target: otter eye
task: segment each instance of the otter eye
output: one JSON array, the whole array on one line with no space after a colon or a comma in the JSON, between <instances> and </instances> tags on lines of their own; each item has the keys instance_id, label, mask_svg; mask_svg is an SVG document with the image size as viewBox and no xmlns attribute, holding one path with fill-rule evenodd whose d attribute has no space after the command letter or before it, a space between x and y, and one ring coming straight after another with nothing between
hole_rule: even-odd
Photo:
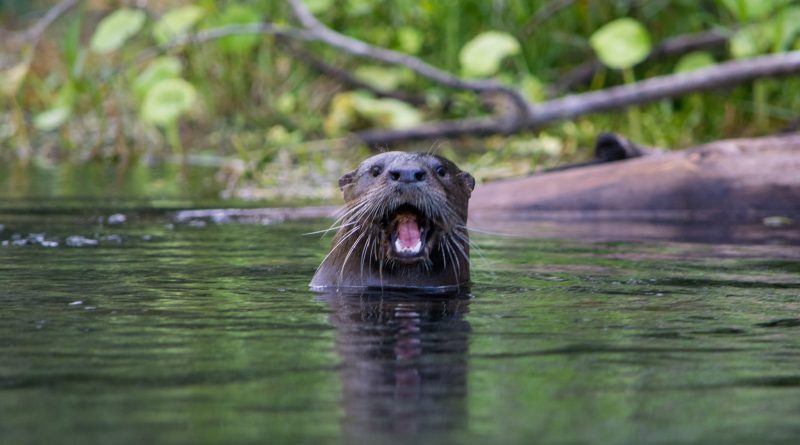
<instances>
[{"instance_id":1,"label":"otter eye","mask_svg":"<svg viewBox=\"0 0 800 445\"><path fill-rule=\"evenodd\" d=\"M383 169L382 166L378 165L375 165L370 168L370 173L373 177L377 177L378 176L382 173Z\"/></svg>"},{"instance_id":2,"label":"otter eye","mask_svg":"<svg viewBox=\"0 0 800 445\"><path fill-rule=\"evenodd\" d=\"M442 177L446 176L447 172L445 168L444 167L440 165L435 168L436 173L441 177Z\"/></svg>"}]
</instances>

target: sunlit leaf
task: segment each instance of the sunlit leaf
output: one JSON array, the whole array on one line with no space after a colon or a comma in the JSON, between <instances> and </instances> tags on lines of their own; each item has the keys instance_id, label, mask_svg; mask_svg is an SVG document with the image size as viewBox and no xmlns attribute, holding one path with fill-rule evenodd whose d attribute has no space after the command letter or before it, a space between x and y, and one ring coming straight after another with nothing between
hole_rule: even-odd
<instances>
[{"instance_id":1,"label":"sunlit leaf","mask_svg":"<svg viewBox=\"0 0 800 445\"><path fill-rule=\"evenodd\" d=\"M541 80L535 76L529 75L525 75L519 83L519 90L526 98L532 102L539 102L545 100L545 87Z\"/></svg>"},{"instance_id":2,"label":"sunlit leaf","mask_svg":"<svg viewBox=\"0 0 800 445\"><path fill-rule=\"evenodd\" d=\"M377 99L363 95L355 97L354 106L356 111L364 118L379 127L393 129L400 129L413 127L419 124L422 120L422 115L418 110L407 103L394 99L387 98L383 99Z\"/></svg>"},{"instance_id":3,"label":"sunlit leaf","mask_svg":"<svg viewBox=\"0 0 800 445\"><path fill-rule=\"evenodd\" d=\"M599 58L606 66L616 69L628 69L644 60L651 51L651 41L649 33L638 21L628 18L622 18L608 23L593 33L589 40L591 46Z\"/></svg>"},{"instance_id":4,"label":"sunlit leaf","mask_svg":"<svg viewBox=\"0 0 800 445\"><path fill-rule=\"evenodd\" d=\"M146 69L137 76L133 83L133 90L140 100L144 98L147 93L151 88L162 80L176 78L180 76L182 69L182 64L180 60L175 57L169 56L164 56L155 59L148 65Z\"/></svg>"},{"instance_id":5,"label":"sunlit leaf","mask_svg":"<svg viewBox=\"0 0 800 445\"><path fill-rule=\"evenodd\" d=\"M791 49L793 44L797 39L800 34L800 7L793 7L784 9L776 20L780 22L775 28L780 29L781 33L778 44L778 50L785 51Z\"/></svg>"},{"instance_id":6,"label":"sunlit leaf","mask_svg":"<svg viewBox=\"0 0 800 445\"><path fill-rule=\"evenodd\" d=\"M354 125L357 119L357 114L354 103L356 93L351 92L337 94L332 98L330 106L323 125L326 135L331 136L335 136L340 134Z\"/></svg>"},{"instance_id":7,"label":"sunlit leaf","mask_svg":"<svg viewBox=\"0 0 800 445\"><path fill-rule=\"evenodd\" d=\"M188 82L179 78L162 80L156 84L148 91L141 109L142 118L147 122L162 126L167 126L175 122L180 115L191 109L196 97L196 92L194 86Z\"/></svg>"},{"instance_id":8,"label":"sunlit leaf","mask_svg":"<svg viewBox=\"0 0 800 445\"><path fill-rule=\"evenodd\" d=\"M297 101L296 96L291 91L287 91L280 95L276 101L276 109L282 113L288 114L292 113L296 109Z\"/></svg>"},{"instance_id":9,"label":"sunlit leaf","mask_svg":"<svg viewBox=\"0 0 800 445\"><path fill-rule=\"evenodd\" d=\"M772 31L771 27L765 27L761 25L751 25L738 30L731 38L729 42L731 55L735 58L747 58L768 52L772 39ZM770 35L765 34L766 31Z\"/></svg>"},{"instance_id":10,"label":"sunlit leaf","mask_svg":"<svg viewBox=\"0 0 800 445\"><path fill-rule=\"evenodd\" d=\"M345 5L345 9L348 16L353 17L366 16L364 15L371 14L378 0L346 0Z\"/></svg>"},{"instance_id":11,"label":"sunlit leaf","mask_svg":"<svg viewBox=\"0 0 800 445\"><path fill-rule=\"evenodd\" d=\"M228 25L260 23L263 17L254 9L244 5L236 4L232 4L224 10L220 16L212 18L210 22L214 28ZM227 53L246 53L256 46L261 41L262 36L255 34L231 35L218 40L216 44L221 50Z\"/></svg>"},{"instance_id":12,"label":"sunlit leaf","mask_svg":"<svg viewBox=\"0 0 800 445\"><path fill-rule=\"evenodd\" d=\"M153 28L153 35L157 42L162 45L188 32L204 15L204 11L200 6L188 5L170 11L163 15Z\"/></svg>"},{"instance_id":13,"label":"sunlit leaf","mask_svg":"<svg viewBox=\"0 0 800 445\"><path fill-rule=\"evenodd\" d=\"M417 54L421 49L423 42L423 36L417 29L410 27L403 27L397 30L397 37L399 45L403 52L410 54Z\"/></svg>"},{"instance_id":14,"label":"sunlit leaf","mask_svg":"<svg viewBox=\"0 0 800 445\"><path fill-rule=\"evenodd\" d=\"M734 14L738 20L744 22L750 20L756 20L766 18L772 13L791 3L792 0L722 0L722 2L730 12Z\"/></svg>"},{"instance_id":15,"label":"sunlit leaf","mask_svg":"<svg viewBox=\"0 0 800 445\"><path fill-rule=\"evenodd\" d=\"M483 77L493 75L498 71L501 62L505 57L519 53L520 46L517 40L511 34L495 31L488 31L477 36L467 43L461 50L459 55L459 59L464 75L472 77Z\"/></svg>"},{"instance_id":16,"label":"sunlit leaf","mask_svg":"<svg viewBox=\"0 0 800 445\"><path fill-rule=\"evenodd\" d=\"M697 51L685 55L678 61L674 69L674 73L685 73L712 66L716 64L716 62L711 54L707 52Z\"/></svg>"},{"instance_id":17,"label":"sunlit leaf","mask_svg":"<svg viewBox=\"0 0 800 445\"><path fill-rule=\"evenodd\" d=\"M10 97L16 95L28 72L30 67L30 60L25 60L7 69L0 71L0 92L3 96Z\"/></svg>"},{"instance_id":18,"label":"sunlit leaf","mask_svg":"<svg viewBox=\"0 0 800 445\"><path fill-rule=\"evenodd\" d=\"M34 127L42 131L49 131L57 129L67 121L71 114L71 108L60 106L45 111L36 115L33 120Z\"/></svg>"},{"instance_id":19,"label":"sunlit leaf","mask_svg":"<svg viewBox=\"0 0 800 445\"><path fill-rule=\"evenodd\" d=\"M145 21L146 17L144 11L126 8L122 8L105 17L99 23L90 41L90 48L95 52L101 54L109 53L118 49L131 37L140 31Z\"/></svg>"},{"instance_id":20,"label":"sunlit leaf","mask_svg":"<svg viewBox=\"0 0 800 445\"><path fill-rule=\"evenodd\" d=\"M387 68L375 66L363 66L358 68L354 71L354 75L360 80L377 89L383 91L392 91L397 89L401 82L401 73L399 68Z\"/></svg>"},{"instance_id":21,"label":"sunlit leaf","mask_svg":"<svg viewBox=\"0 0 800 445\"><path fill-rule=\"evenodd\" d=\"M304 5L307 7L312 14L320 14L326 12L333 4L333 0L303 0Z\"/></svg>"}]
</instances>

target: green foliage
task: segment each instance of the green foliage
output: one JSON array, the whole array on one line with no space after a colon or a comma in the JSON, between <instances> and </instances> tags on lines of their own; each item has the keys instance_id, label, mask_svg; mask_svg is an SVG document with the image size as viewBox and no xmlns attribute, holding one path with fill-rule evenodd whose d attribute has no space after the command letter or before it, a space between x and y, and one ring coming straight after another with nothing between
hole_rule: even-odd
<instances>
[{"instance_id":1,"label":"green foliage","mask_svg":"<svg viewBox=\"0 0 800 445\"><path fill-rule=\"evenodd\" d=\"M286 2L269 0L186 0L179 2L146 2L145 9L118 8L108 13L91 1L62 17L35 49L0 49L0 146L25 147L29 138L33 153L58 161L94 159L135 159L136 154L170 155L169 148L208 154L246 164L247 177L268 182L269 175L256 174L257 169L281 173L280 154L304 150L296 144L374 127L405 128L429 120L480 118L509 105L491 98L442 87L402 67L375 64L317 43L294 42L319 58L382 91L400 90L418 99L413 105L350 90L332 77L322 75L275 39L264 35L242 35L170 49L169 54L154 55L158 47L197 30L263 21L297 26ZM626 0L607 2L579 1L530 28L526 25L550 0L524 2L450 1L304 0L319 20L342 34L417 57L452 74L479 78L492 77L519 90L530 101L540 102L558 92L558 85L573 69L597 56L612 70L600 70L589 82L572 86L569 92L589 91L674 72L687 72L728 60L799 48L800 6L796 1L718 0L701 4L689 0L641 2ZM486 178L525 173L544 166L585 158L597 132L616 131L652 145L683 146L710 139L775 131L793 118L800 107L800 79L786 78L779 81L764 80L719 93L699 94L640 107L639 112L598 114L551 126L546 134L490 138L468 148ZM718 50L645 60L653 46L671 37L717 29L731 36L728 52ZM9 158L28 151L2 149L0 157ZM544 150L560 139L559 150ZM94 28L94 17L103 17Z\"/></svg>"},{"instance_id":2,"label":"green foliage","mask_svg":"<svg viewBox=\"0 0 800 445\"><path fill-rule=\"evenodd\" d=\"M189 5L168 12L162 16L153 29L153 36L158 43L162 45L178 37L187 33L204 15L204 10L197 6Z\"/></svg>"},{"instance_id":3,"label":"green foliage","mask_svg":"<svg viewBox=\"0 0 800 445\"><path fill-rule=\"evenodd\" d=\"M254 9L245 5L231 4L218 16L211 17L205 27L219 27L227 25L260 23L262 16ZM223 38L215 43L224 53L235 54L240 54L249 52L261 41L263 37L259 35L236 35Z\"/></svg>"},{"instance_id":4,"label":"green foliage","mask_svg":"<svg viewBox=\"0 0 800 445\"><path fill-rule=\"evenodd\" d=\"M628 69L643 61L650 53L652 47L650 35L641 23L629 18L622 18L609 23L593 33L589 40L590 44L599 58L606 66L616 69Z\"/></svg>"},{"instance_id":5,"label":"green foliage","mask_svg":"<svg viewBox=\"0 0 800 445\"><path fill-rule=\"evenodd\" d=\"M98 25L90 41L90 48L95 52L101 54L109 53L118 49L130 38L140 31L147 17L143 11L124 8L116 11L104 18Z\"/></svg>"},{"instance_id":6,"label":"green foliage","mask_svg":"<svg viewBox=\"0 0 800 445\"><path fill-rule=\"evenodd\" d=\"M461 64L464 75L470 77L484 77L494 75L499 70L501 62L505 58L519 53L520 46L517 40L511 35L507 33L494 31L488 31L477 36L465 44L459 55L459 60Z\"/></svg>"},{"instance_id":7,"label":"green foliage","mask_svg":"<svg viewBox=\"0 0 800 445\"><path fill-rule=\"evenodd\" d=\"M674 72L677 73L685 73L712 66L716 64L716 62L710 53L701 51L695 51L681 57L677 63Z\"/></svg>"},{"instance_id":8,"label":"green foliage","mask_svg":"<svg viewBox=\"0 0 800 445\"><path fill-rule=\"evenodd\" d=\"M148 64L147 68L140 73L133 82L133 91L141 101L145 99L144 98L153 87L162 80L178 78L181 74L182 70L182 63L178 58L170 56L164 56L155 59Z\"/></svg>"},{"instance_id":9,"label":"green foliage","mask_svg":"<svg viewBox=\"0 0 800 445\"><path fill-rule=\"evenodd\" d=\"M407 84L413 79L413 75L409 70L397 67L384 67L368 65L359 67L353 73L358 79L379 90L384 91L393 91L397 89L402 85Z\"/></svg>"},{"instance_id":10,"label":"green foliage","mask_svg":"<svg viewBox=\"0 0 800 445\"><path fill-rule=\"evenodd\" d=\"M16 95L30 68L30 60L26 58L20 62L5 70L0 70L0 92L3 96L12 97Z\"/></svg>"},{"instance_id":11,"label":"green foliage","mask_svg":"<svg viewBox=\"0 0 800 445\"><path fill-rule=\"evenodd\" d=\"M157 82L148 91L145 97L141 110L142 118L147 122L166 127L174 124L181 115L190 110L196 99L196 89L188 82L179 78L168 78Z\"/></svg>"},{"instance_id":12,"label":"green foliage","mask_svg":"<svg viewBox=\"0 0 800 445\"><path fill-rule=\"evenodd\" d=\"M793 0L720 0L727 8L739 21L744 22L751 20L759 20L764 19L775 12L790 4Z\"/></svg>"},{"instance_id":13,"label":"green foliage","mask_svg":"<svg viewBox=\"0 0 800 445\"><path fill-rule=\"evenodd\" d=\"M331 109L325 122L326 133L330 135L337 135L362 123L382 128L398 129L409 128L422 123L422 114L412 106L404 102L391 98L378 99L365 92L350 92L336 95L333 100Z\"/></svg>"}]
</instances>

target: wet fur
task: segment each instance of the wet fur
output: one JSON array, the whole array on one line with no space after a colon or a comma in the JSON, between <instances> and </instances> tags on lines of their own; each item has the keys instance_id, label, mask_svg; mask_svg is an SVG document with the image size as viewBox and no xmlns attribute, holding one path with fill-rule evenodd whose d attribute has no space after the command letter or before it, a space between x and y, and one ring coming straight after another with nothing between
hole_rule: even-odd
<instances>
[{"instance_id":1,"label":"wet fur","mask_svg":"<svg viewBox=\"0 0 800 445\"><path fill-rule=\"evenodd\" d=\"M343 288L392 288L441 289L466 286L469 282L469 239L466 227L469 197L474 186L474 179L446 159L435 155L420 153L389 152L374 156L364 161L355 171L345 174L339 181L346 203L341 215L330 229L337 230L330 253L324 259L311 283L312 288L320 289ZM431 227L424 246L426 255L412 263L392 256L391 239L391 217L398 208L409 203L421 211ZM425 180L418 183L403 184L390 180L388 172L396 165L421 167L425 172ZM436 172L438 167L443 167L446 174L442 176ZM376 167L380 169L380 174L374 175Z\"/></svg>"}]
</instances>

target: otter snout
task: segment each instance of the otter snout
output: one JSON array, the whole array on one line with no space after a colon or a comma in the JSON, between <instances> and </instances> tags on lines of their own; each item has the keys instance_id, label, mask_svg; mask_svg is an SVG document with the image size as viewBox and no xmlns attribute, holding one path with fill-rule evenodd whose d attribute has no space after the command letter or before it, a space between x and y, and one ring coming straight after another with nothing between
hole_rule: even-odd
<instances>
[{"instance_id":1,"label":"otter snout","mask_svg":"<svg viewBox=\"0 0 800 445\"><path fill-rule=\"evenodd\" d=\"M419 167L404 167L402 168L394 168L388 171L389 178L393 181L403 183L412 183L425 181L426 175L426 171Z\"/></svg>"}]
</instances>

